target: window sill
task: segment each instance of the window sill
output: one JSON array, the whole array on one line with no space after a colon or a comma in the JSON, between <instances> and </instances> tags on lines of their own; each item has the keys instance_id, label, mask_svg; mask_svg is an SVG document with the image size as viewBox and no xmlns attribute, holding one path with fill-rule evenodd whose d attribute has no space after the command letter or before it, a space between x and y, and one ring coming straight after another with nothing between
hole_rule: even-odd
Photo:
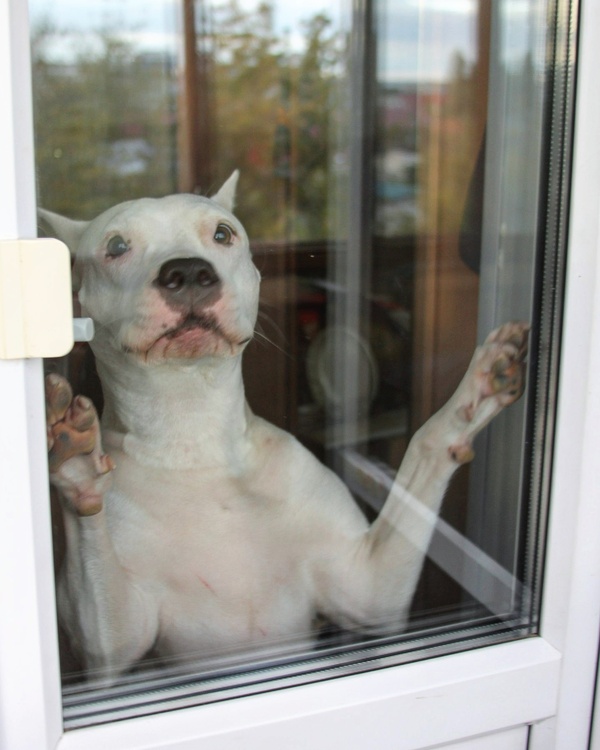
<instances>
[{"instance_id":1,"label":"window sill","mask_svg":"<svg viewBox=\"0 0 600 750\"><path fill-rule=\"evenodd\" d=\"M326 749L337 743L349 750L388 746L392 736L396 750L411 750L540 721L555 714L560 672L560 654L542 638L537 637L416 663L245 698L100 726L66 732L58 743L57 750L148 750L159 747L163 750L218 749L242 747L246 750L262 750L266 747Z\"/></svg>"}]
</instances>

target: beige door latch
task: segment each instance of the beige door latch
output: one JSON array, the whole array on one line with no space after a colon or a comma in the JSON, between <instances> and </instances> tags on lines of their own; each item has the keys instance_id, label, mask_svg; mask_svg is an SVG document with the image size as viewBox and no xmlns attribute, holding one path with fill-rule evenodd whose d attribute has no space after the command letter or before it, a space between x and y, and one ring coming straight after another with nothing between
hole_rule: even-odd
<instances>
[{"instance_id":1,"label":"beige door latch","mask_svg":"<svg viewBox=\"0 0 600 750\"><path fill-rule=\"evenodd\" d=\"M55 239L46 238L27 240L0 240L0 359L14 359L63 356L72 349L74 341L74 325L72 307L71 271L69 251L63 243ZM77 324L83 332L80 338L91 338L90 324L83 321Z\"/></svg>"}]
</instances>

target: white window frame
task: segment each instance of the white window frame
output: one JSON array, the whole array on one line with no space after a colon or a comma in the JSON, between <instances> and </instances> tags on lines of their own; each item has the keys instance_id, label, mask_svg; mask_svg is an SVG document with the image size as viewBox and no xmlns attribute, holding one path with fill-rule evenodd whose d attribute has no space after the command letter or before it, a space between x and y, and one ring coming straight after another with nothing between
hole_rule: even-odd
<instances>
[{"instance_id":1,"label":"white window frame","mask_svg":"<svg viewBox=\"0 0 600 750\"><path fill-rule=\"evenodd\" d=\"M597 479L600 450L600 263L600 99L596 93L600 63L600 2L582 0L576 127L564 329L548 545L539 636L411 664L199 707L62 733L43 404L41 361L0 361L0 747L4 750L189 750L193 748L261 750L268 747L323 749L338 745L349 750L382 747L415 750L500 732L496 741L477 739L471 747L583 750L588 747L600 627L600 484ZM23 0L0 0L0 88L3 98L0 114L0 239L35 236L35 192L27 3Z\"/></svg>"}]
</instances>

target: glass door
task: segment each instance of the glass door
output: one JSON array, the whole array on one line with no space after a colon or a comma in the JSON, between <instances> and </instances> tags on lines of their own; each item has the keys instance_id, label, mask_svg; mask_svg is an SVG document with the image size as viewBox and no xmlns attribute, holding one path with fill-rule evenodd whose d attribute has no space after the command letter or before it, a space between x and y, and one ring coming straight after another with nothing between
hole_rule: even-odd
<instances>
[{"instance_id":1,"label":"glass door","mask_svg":"<svg viewBox=\"0 0 600 750\"><path fill-rule=\"evenodd\" d=\"M299 606L308 593L305 580L290 576L292 626L273 636L269 629L282 618L252 619L253 639L234 635L245 619L234 615L233 637L200 637L212 626L196 624L185 638L181 629L201 618L182 579L168 581L171 609L160 608L161 618L176 618L177 606L193 606L172 629L161 623L133 660L114 647L100 660L68 582L75 526L86 535L106 506L85 514L64 489L51 456L55 569L66 571L58 588L63 720L73 743L78 729L146 715L145 728L158 713L186 707L216 718L251 694L260 703L312 700L310 694L337 701L346 686L371 686L378 697L429 670L417 659L434 656L432 675L445 664L464 665L463 682L483 685L467 675L496 670L494 657L507 656L513 680L526 668L514 655L529 656L530 675L555 686L557 656L540 634L540 584L553 431L557 357L565 235L548 231L548 216L565 211L568 169L554 181L556 148L568 168L570 84L546 73L572 53L573 35L560 36L574 9L506 3L498 12L481 2L440 9L436 4L367 6L355 14L319 6L313 15L289 20L278 7L158 3L141 17L134 6L89 5L87 15L64 8L58 20L41 1L31 5L32 72L37 171L43 233L61 235L75 253L74 280L83 284L74 304L97 325L90 352L80 342L68 360L45 363L53 384L62 375L102 413L105 447L126 467L132 456L146 469L137 475L145 493L159 487L166 471L191 472L180 453L191 447L166 419L159 389L142 420L152 430L165 425L160 451L174 447L169 468L157 470L156 442L136 447L139 434L128 430L134 391L119 399L119 382L131 372L158 384L171 366L188 379L205 333L220 330L221 322L195 309L173 329L163 328L165 358L146 348L141 367L125 311L148 292L172 313L177 307L169 290L198 256L184 227L155 220L159 203L111 205L171 193L214 210L198 192L214 197L229 218L233 191L228 175L241 166L237 218L218 222L210 241L231 250L246 228L263 287L256 334L243 338L245 386L250 408L276 426L262 429L291 431L296 452L332 484L319 503L337 498L341 479L359 530L374 527L397 490L396 469L419 441L418 427L449 399L483 330L511 317L527 317L533 325L526 394L490 428L469 471L471 444L448 454L461 465L439 515L409 490L402 498L402 517L411 529L426 527L408 595L410 608L371 605L364 616L323 603ZM550 694L504 723L427 735L430 744L523 723L506 746L525 747L527 724L552 714ZM162 586L172 551L189 553L186 528L198 525L195 514L147 559L163 556L150 587ZM228 298L228 268L214 251L201 268L215 302ZM126 287L112 297L118 273L141 246ZM267 568L301 564L268 546ZM120 567L127 538L109 517ZM194 572L205 605L217 582ZM172 712L162 725L177 735L187 723ZM122 333L121 366L105 352ZM184 421L193 408L192 391L181 390ZM275 525L286 555L297 541ZM114 627L99 610L91 619L108 633ZM227 606L236 609L243 592L234 585ZM512 328L506 343L520 354ZM175 234L179 246L161 255ZM554 106L569 116L549 118ZM30 385L34 404L42 386Z\"/></svg>"}]
</instances>

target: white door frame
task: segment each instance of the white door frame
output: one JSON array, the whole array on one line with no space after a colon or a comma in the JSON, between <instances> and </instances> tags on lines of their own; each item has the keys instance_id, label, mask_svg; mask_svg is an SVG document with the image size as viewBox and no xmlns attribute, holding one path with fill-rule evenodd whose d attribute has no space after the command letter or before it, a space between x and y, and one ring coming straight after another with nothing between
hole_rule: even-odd
<instances>
[{"instance_id":1,"label":"white door frame","mask_svg":"<svg viewBox=\"0 0 600 750\"><path fill-rule=\"evenodd\" d=\"M50 522L46 471L43 467L45 439L41 408L43 395L41 361L0 361L0 497L0 608L0 747L10 749L54 747L61 731L56 632L52 588L52 561L48 535ZM27 2L0 0L0 90L3 100L0 122L0 240L35 236L35 202Z\"/></svg>"},{"instance_id":2,"label":"white door frame","mask_svg":"<svg viewBox=\"0 0 600 750\"><path fill-rule=\"evenodd\" d=\"M39 360L0 362L0 602L0 747L7 750L130 750L210 748L331 748L334 743L345 748L388 747L411 750L532 724L529 750L583 750L588 747L600 619L600 490L597 478L600 450L600 402L597 383L600 366L600 223L600 105L597 90L600 50L596 30L600 28L600 3L584 0L580 43L576 141L565 320L547 562L544 577L544 599L539 637L300 687L62 734L43 409L42 368ZM28 22L25 0L0 0L0 89L4 97L0 118L0 239L35 236L34 187Z\"/></svg>"}]
</instances>

